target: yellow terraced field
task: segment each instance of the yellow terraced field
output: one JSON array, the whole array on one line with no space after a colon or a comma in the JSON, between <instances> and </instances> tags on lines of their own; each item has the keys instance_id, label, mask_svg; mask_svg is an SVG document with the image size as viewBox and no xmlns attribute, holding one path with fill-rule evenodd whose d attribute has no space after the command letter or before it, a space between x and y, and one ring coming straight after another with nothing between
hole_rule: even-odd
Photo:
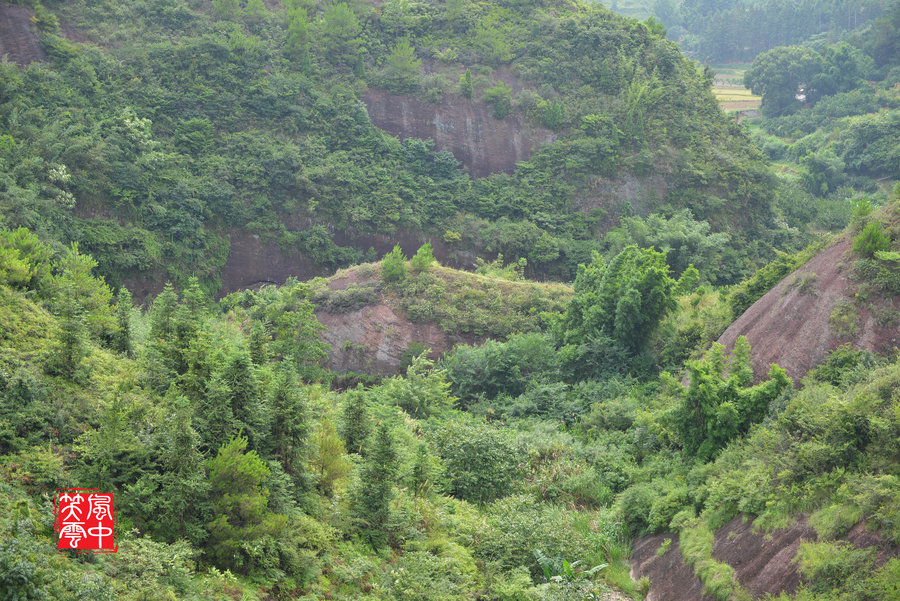
<instances>
[{"instance_id":1,"label":"yellow terraced field","mask_svg":"<svg viewBox=\"0 0 900 601\"><path fill-rule=\"evenodd\" d=\"M715 77L713 92L723 109L727 111L758 110L760 106L761 98L752 94L750 90L744 88L742 84L745 68L727 67L714 67Z\"/></svg>"}]
</instances>

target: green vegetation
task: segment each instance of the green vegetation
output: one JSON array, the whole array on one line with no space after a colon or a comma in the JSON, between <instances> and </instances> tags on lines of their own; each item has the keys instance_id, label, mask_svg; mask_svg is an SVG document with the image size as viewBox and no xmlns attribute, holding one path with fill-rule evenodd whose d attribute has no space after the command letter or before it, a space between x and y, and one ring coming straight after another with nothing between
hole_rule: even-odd
<instances>
[{"instance_id":1,"label":"green vegetation","mask_svg":"<svg viewBox=\"0 0 900 601\"><path fill-rule=\"evenodd\" d=\"M21 599L381 599L385 601L590 601L612 592L639 600L651 583L631 581L628 558L635 536L667 533L656 554L667 555L673 539L710 596L721 601L749 599L733 567L712 557L716 530L740 515L764 533L807 517L819 539L802 545L795 562L804 578L792 600L895 599L900 561L876 565L873 552L840 540L864 523L880 541L900 546L900 362L844 345L796 383L776 364L755 375L748 341L740 336L730 353L714 342L735 317L824 248L849 223L848 298L835 304L828 323L835 338L854 339L864 313L893 328L900 316L887 301L900 292L900 205L878 187L896 175L896 7L873 1L853 5L848 15L868 25L839 44L770 48L746 72L746 81L761 93L766 117L750 127L766 154L795 172L776 176L743 127L721 113L710 90L712 73L683 59L658 20L630 21L594 4L450 0L446 3L150 0L127 3L27 0L46 60L26 67L0 62L0 596ZM489 104L494 116L558 136L509 173L472 179L449 153L419 139L398 140L373 127L361 100L370 87L440 103ZM388 377L333 374L316 311L348 312L382 302L411 320L466 341L437 358L419 342L403 340L401 373ZM337 240L430 239L409 259L398 244L382 258L323 278L239 291L213 301L234 233L252 235L326 271L376 258L375 253ZM68 485L114 491L120 512L120 550L96 556L59 553L53 541L52 492ZM766 2L694 2L655 2L653 10L696 24L711 13L710 30L684 43L705 49L724 16L743 28L754 14L794 23L796 7ZM793 43L822 30L820 20L839 18L835 2L800 2L817 23L752 44ZM172 280L139 309L125 283ZM805 270L787 284L814 297L817 276ZM441 251L472 263L474 273L447 268ZM73 42L60 34L70 27L105 45Z\"/></svg>"},{"instance_id":2,"label":"green vegetation","mask_svg":"<svg viewBox=\"0 0 900 601\"><path fill-rule=\"evenodd\" d=\"M629 204L619 200L590 201L598 179L665 181L664 194L642 200L641 214L686 209L711 233L728 233L729 283L747 275L778 248L793 248L800 240L783 235L771 207L773 184L761 155L748 146L746 136L719 112L707 78L664 40L658 27L626 20L597 5L571 1L551 12L532 2L509 7L483 2L441 5L388 2L377 8L364 4L216 2L212 9L188 0L154 0L151 5L105 5L51 0L39 5L40 43L50 58L23 68L11 63L2 66L0 158L0 225L10 230L24 225L56 245L76 242L97 261L99 271L114 287L132 280L169 279L183 286L194 275L207 293L217 291L234 231L248 231L310 260L324 271L361 262L369 245L343 246L334 240L335 228L358 235L354 240L404 229L436 235L459 232L458 250L527 261L531 273L567 281L601 244L596 241ZM359 99L369 86L438 101L491 103L496 119L515 113L530 126L558 131L558 141L541 148L513 172L472 180L450 154L417 140L398 141L373 126ZM103 46L71 42L51 23L57 18Z\"/></svg>"}]
</instances>

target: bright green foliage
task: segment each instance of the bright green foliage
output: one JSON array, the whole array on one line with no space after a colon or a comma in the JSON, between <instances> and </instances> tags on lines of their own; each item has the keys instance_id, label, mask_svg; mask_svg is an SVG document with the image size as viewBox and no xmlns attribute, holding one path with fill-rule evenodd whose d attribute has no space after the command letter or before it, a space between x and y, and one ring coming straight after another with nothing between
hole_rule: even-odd
<instances>
[{"instance_id":1,"label":"bright green foliage","mask_svg":"<svg viewBox=\"0 0 900 601\"><path fill-rule=\"evenodd\" d=\"M285 55L292 59L302 63L309 60L309 23L307 13L304 9L300 8L288 12L289 23L288 28L288 35L284 50Z\"/></svg>"},{"instance_id":2,"label":"bright green foliage","mask_svg":"<svg viewBox=\"0 0 900 601\"><path fill-rule=\"evenodd\" d=\"M224 18L232 18L236 16L240 9L240 0L212 0L213 10Z\"/></svg>"},{"instance_id":3,"label":"bright green foliage","mask_svg":"<svg viewBox=\"0 0 900 601\"><path fill-rule=\"evenodd\" d=\"M272 355L279 359L292 361L299 375L304 379L312 380L322 377L324 373L320 363L327 357L328 344L319 339L319 334L324 328L315 317L315 307L309 300L309 287L305 284L300 284L291 279L281 288L267 287L254 296L251 314L255 319L263 323L273 339L267 346Z\"/></svg>"},{"instance_id":4,"label":"bright green foliage","mask_svg":"<svg viewBox=\"0 0 900 601\"><path fill-rule=\"evenodd\" d=\"M372 420L366 399L366 394L361 385L355 389L348 391L344 396L345 401L341 435L349 452L362 454L367 441L372 431Z\"/></svg>"},{"instance_id":5,"label":"bright green foliage","mask_svg":"<svg viewBox=\"0 0 900 601\"><path fill-rule=\"evenodd\" d=\"M430 242L427 242L421 246L413 257L409 260L409 268L412 273L417 274L425 272L429 269L434 262L434 258L432 248Z\"/></svg>"},{"instance_id":6,"label":"bright green foliage","mask_svg":"<svg viewBox=\"0 0 900 601\"><path fill-rule=\"evenodd\" d=\"M873 257L876 252L890 250L890 240L883 232L881 223L874 221L868 224L859 235L854 238L853 243L853 251L862 256L868 258Z\"/></svg>"},{"instance_id":7,"label":"bright green foliage","mask_svg":"<svg viewBox=\"0 0 900 601\"><path fill-rule=\"evenodd\" d=\"M512 110L512 90L505 82L501 81L497 85L485 90L482 100L493 105L493 114L496 119L504 119Z\"/></svg>"},{"instance_id":8,"label":"bright green foliage","mask_svg":"<svg viewBox=\"0 0 900 601\"><path fill-rule=\"evenodd\" d=\"M402 282L406 276L407 271L406 258L403 254L398 243L389 253L384 256L381 265L381 276L383 281L387 283L393 283Z\"/></svg>"},{"instance_id":9,"label":"bright green foliage","mask_svg":"<svg viewBox=\"0 0 900 601\"><path fill-rule=\"evenodd\" d=\"M416 448L416 453L411 472L410 483L414 492L418 496L427 495L433 486L435 470L434 465L434 461L429 451L428 445L424 442L420 442Z\"/></svg>"},{"instance_id":10,"label":"bright green foliage","mask_svg":"<svg viewBox=\"0 0 900 601\"><path fill-rule=\"evenodd\" d=\"M389 424L383 422L379 425L367 454L367 460L361 471L359 487L354 500L355 514L362 532L374 546L380 546L386 539L385 528L390 518L390 502L393 497L393 488L397 470L397 452Z\"/></svg>"},{"instance_id":11,"label":"bright green foliage","mask_svg":"<svg viewBox=\"0 0 900 601\"><path fill-rule=\"evenodd\" d=\"M62 310L62 321L57 341L48 358L46 368L47 373L78 381L84 380L87 375L82 366L82 361L88 353L86 325L82 310L75 299L74 294L64 304Z\"/></svg>"},{"instance_id":12,"label":"bright green foliage","mask_svg":"<svg viewBox=\"0 0 900 601\"><path fill-rule=\"evenodd\" d=\"M381 74L381 82L386 89L396 93L408 93L414 91L418 86L418 80L421 75L421 60L416 58L415 49L406 39L397 44L385 60L385 64Z\"/></svg>"},{"instance_id":13,"label":"bright green foliage","mask_svg":"<svg viewBox=\"0 0 900 601\"><path fill-rule=\"evenodd\" d=\"M716 265L715 274L703 274L705 279L714 282L732 280L740 271L740 266L730 262L728 254L723 250L727 247L730 237L725 233L711 233L710 225L706 222L694 220L690 210L684 209L667 218L655 213L645 218L637 216L622 219L619 226L609 231L604 238L604 244L609 248L608 257L612 257L629 245L635 245L641 248L654 248L666 254L666 260L675 275L680 275L692 264L696 266Z\"/></svg>"},{"instance_id":14,"label":"bright green foliage","mask_svg":"<svg viewBox=\"0 0 900 601\"><path fill-rule=\"evenodd\" d=\"M271 430L267 437L266 448L271 450L269 454L279 461L286 474L291 477L295 485L302 491L309 487L309 479L304 463L309 443L309 414L305 390L301 387L299 379L293 366L287 362L282 362L277 368L269 386L267 404L273 418L271 422Z\"/></svg>"},{"instance_id":15,"label":"bright green foliage","mask_svg":"<svg viewBox=\"0 0 900 601\"><path fill-rule=\"evenodd\" d=\"M350 467L346 455L346 449L343 441L338 435L332 420L326 417L321 421L318 429L313 437L313 446L311 463L318 488L324 495L329 496L334 495L336 484L348 474Z\"/></svg>"},{"instance_id":16,"label":"bright green foliage","mask_svg":"<svg viewBox=\"0 0 900 601\"><path fill-rule=\"evenodd\" d=\"M53 265L53 274L46 280L44 293L50 300L50 309L57 313L69 314L73 311L72 302L78 306L76 311L82 313L89 335L96 337L106 337L112 334L116 328L111 302L113 297L111 288L101 279L91 273L98 264L90 255L81 253L77 244L73 243L66 251L64 257Z\"/></svg>"},{"instance_id":17,"label":"bright green foliage","mask_svg":"<svg viewBox=\"0 0 900 601\"><path fill-rule=\"evenodd\" d=\"M731 440L747 431L751 425L760 421L765 417L770 403L791 387L792 382L786 375L783 369L773 364L768 374L769 380L751 387L753 376L749 344L741 337L735 347L734 358L728 367L729 375L724 376L725 362L724 347L716 343L704 360L688 362L691 374L689 387L681 393L681 405L676 420L681 442L686 453L708 461Z\"/></svg>"},{"instance_id":18,"label":"bright green foliage","mask_svg":"<svg viewBox=\"0 0 900 601\"><path fill-rule=\"evenodd\" d=\"M445 470L448 493L476 503L485 503L509 494L519 474L519 451L513 437L508 431L480 422L467 422L459 421L445 426L437 432L437 445Z\"/></svg>"},{"instance_id":19,"label":"bright green foliage","mask_svg":"<svg viewBox=\"0 0 900 601\"><path fill-rule=\"evenodd\" d=\"M558 131L565 125L565 108L563 104L554 98L552 101L542 103L543 109L541 120L543 125L551 130Z\"/></svg>"},{"instance_id":20,"label":"bright green foliage","mask_svg":"<svg viewBox=\"0 0 900 601\"><path fill-rule=\"evenodd\" d=\"M404 553L397 566L397 578L392 584L392 590L397 601L464 601L471 599L477 589L476 582L477 569L474 560L465 548L449 543L443 553L438 549L420 550Z\"/></svg>"},{"instance_id":21,"label":"bright green foliage","mask_svg":"<svg viewBox=\"0 0 900 601\"><path fill-rule=\"evenodd\" d=\"M52 252L48 246L40 241L38 237L26 228L20 228L14 231L0 230L0 283L18 287L37 288L50 273Z\"/></svg>"},{"instance_id":22,"label":"bright green foliage","mask_svg":"<svg viewBox=\"0 0 900 601\"><path fill-rule=\"evenodd\" d=\"M353 10L347 3L339 2L326 5L322 17L321 28L324 56L335 65L355 63L361 42L360 37L362 30L360 22Z\"/></svg>"},{"instance_id":23,"label":"bright green foliage","mask_svg":"<svg viewBox=\"0 0 900 601\"><path fill-rule=\"evenodd\" d=\"M439 415L442 411L451 408L455 400L449 393L451 385L446 379L446 371L441 369L434 369L434 362L427 357L428 349L412 359L412 364L408 367L405 378L394 378L384 385L384 393L387 399L395 403L412 416L418 418L424 418L434 415Z\"/></svg>"},{"instance_id":24,"label":"bright green foliage","mask_svg":"<svg viewBox=\"0 0 900 601\"><path fill-rule=\"evenodd\" d=\"M220 448L216 457L208 460L212 520L208 525L210 534L207 544L208 555L219 566L243 573L249 573L261 567L253 562L247 546L258 542L265 537L275 537L285 525L285 518L268 512L268 491L261 485L270 472L255 451L246 452L247 438L236 437Z\"/></svg>"},{"instance_id":25,"label":"bright green foliage","mask_svg":"<svg viewBox=\"0 0 900 601\"><path fill-rule=\"evenodd\" d=\"M732 308L732 314L735 319L745 312L752 304L792 272L813 258L816 254L828 246L829 240L825 239L807 247L801 251L792 254L784 253L778 253L777 258L766 265L751 276L732 288L729 294L729 303Z\"/></svg>"},{"instance_id":26,"label":"bright green foliage","mask_svg":"<svg viewBox=\"0 0 900 601\"><path fill-rule=\"evenodd\" d=\"M468 67L460 77L459 86L459 92L463 97L471 99L474 91L471 72Z\"/></svg>"},{"instance_id":27,"label":"bright green foliage","mask_svg":"<svg viewBox=\"0 0 900 601\"><path fill-rule=\"evenodd\" d=\"M497 65L509 61L513 56L508 39L497 17L489 14L478 23L471 41L472 45L480 55L483 61L491 65Z\"/></svg>"},{"instance_id":28,"label":"bright green foliage","mask_svg":"<svg viewBox=\"0 0 900 601\"><path fill-rule=\"evenodd\" d=\"M256 321L252 325L248 342L251 359L255 365L262 365L268 362L270 357L268 349L268 344L271 340L263 323Z\"/></svg>"},{"instance_id":29,"label":"bright green foliage","mask_svg":"<svg viewBox=\"0 0 900 601\"><path fill-rule=\"evenodd\" d=\"M242 12L244 19L249 23L254 24L258 24L264 20L270 14L263 0L248 0Z\"/></svg>"},{"instance_id":30,"label":"bright green foliage","mask_svg":"<svg viewBox=\"0 0 900 601\"><path fill-rule=\"evenodd\" d=\"M668 275L669 269L665 262L665 255L650 249L639 249L635 246L628 246L608 263L596 254L589 265L580 266L575 283L575 294L559 325L559 340L565 345L578 345L602 337L613 341L635 355L645 349L650 336L662 317L674 307L674 280Z\"/></svg>"},{"instance_id":31,"label":"bright green foliage","mask_svg":"<svg viewBox=\"0 0 900 601\"><path fill-rule=\"evenodd\" d=\"M457 346L452 353L444 357L443 364L447 370L449 379L453 385L452 390L459 398L458 402L464 409L481 397L492 399L504 394L514 396L524 393L529 382L543 373L554 372L557 358L547 350L553 343L545 334L521 334L512 337L505 343L490 340L479 346Z\"/></svg>"}]
</instances>

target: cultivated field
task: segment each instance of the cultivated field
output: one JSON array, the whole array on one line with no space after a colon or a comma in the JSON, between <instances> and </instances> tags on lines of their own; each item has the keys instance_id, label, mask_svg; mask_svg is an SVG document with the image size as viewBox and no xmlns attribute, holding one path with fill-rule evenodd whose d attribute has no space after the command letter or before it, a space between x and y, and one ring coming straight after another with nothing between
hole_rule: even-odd
<instances>
[{"instance_id":1,"label":"cultivated field","mask_svg":"<svg viewBox=\"0 0 900 601\"><path fill-rule=\"evenodd\" d=\"M723 109L729 111L758 110L760 105L761 98L753 94L743 86L743 79L744 71L750 66L742 64L732 64L720 66L711 66L716 74L714 82L713 91Z\"/></svg>"}]
</instances>

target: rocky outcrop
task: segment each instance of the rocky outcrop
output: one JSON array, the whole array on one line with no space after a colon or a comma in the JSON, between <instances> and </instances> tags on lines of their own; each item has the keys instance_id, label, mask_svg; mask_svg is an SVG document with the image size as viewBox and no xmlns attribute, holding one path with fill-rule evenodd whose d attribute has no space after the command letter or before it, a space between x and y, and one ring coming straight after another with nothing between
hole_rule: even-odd
<instances>
[{"instance_id":1,"label":"rocky outcrop","mask_svg":"<svg viewBox=\"0 0 900 601\"><path fill-rule=\"evenodd\" d=\"M433 139L437 150L448 149L473 177L481 177L499 172L512 173L517 162L527 160L536 146L554 141L556 137L551 131L526 124L518 115L511 115L503 119L495 119L491 105L446 94L440 103L431 104L416 98L394 94L379 89L371 89L363 96L370 118L375 125L400 138Z\"/></svg>"},{"instance_id":2,"label":"rocky outcrop","mask_svg":"<svg viewBox=\"0 0 900 601\"><path fill-rule=\"evenodd\" d=\"M4 56L9 61L25 66L33 62L46 60L47 56L39 42L39 36L35 26L30 22L34 14L33 9L23 6L9 6L0 4L0 61ZM64 37L77 42L88 42L87 38L66 23L60 23L60 32Z\"/></svg>"},{"instance_id":3,"label":"rocky outcrop","mask_svg":"<svg viewBox=\"0 0 900 601\"><path fill-rule=\"evenodd\" d=\"M9 61L24 65L46 59L46 54L39 44L38 38L33 29L31 22L33 11L29 8L22 6L6 6L0 5L0 57L6 57Z\"/></svg>"},{"instance_id":4,"label":"rocky outcrop","mask_svg":"<svg viewBox=\"0 0 900 601\"><path fill-rule=\"evenodd\" d=\"M332 270L315 262L309 257L297 251L285 250L275 242L244 230L235 229L229 233L230 249L226 262L220 274L222 285L219 295L223 296L238 290L257 287L266 284L281 284L292 275L302 281L314 277L331 275ZM335 243L341 246L351 246L364 252L371 247L379 258L391 250L398 243L406 256L412 256L424 242L431 242L435 256L442 264L456 268L471 268L475 263L475 254L449 246L438 237L433 238L424 233L403 230L390 234L355 234L342 230L333 230L332 235Z\"/></svg>"},{"instance_id":5,"label":"rocky outcrop","mask_svg":"<svg viewBox=\"0 0 900 601\"><path fill-rule=\"evenodd\" d=\"M341 373L352 372L372 374L391 375L397 373L404 353L414 342L423 345L431 350L430 357L437 358L453 348L456 344L477 342L476 338L449 334L432 322L412 322L393 300L385 296L380 289L379 271L363 273L361 267L341 271L327 282L328 289L337 291L351 289L372 291L371 300L347 309L320 307L316 310L316 317L326 328L321 335L321 339L330 345L328 360L329 369Z\"/></svg>"},{"instance_id":6,"label":"rocky outcrop","mask_svg":"<svg viewBox=\"0 0 900 601\"><path fill-rule=\"evenodd\" d=\"M756 302L723 333L718 342L731 349L739 336L744 335L751 344L755 375L758 381L765 377L771 363L779 364L795 382L824 360L830 351L849 342L855 348L866 349L879 353L888 353L900 345L900 326L893 317L900 306L895 299L879 297L872 292L864 301L856 297L857 286L849 277L854 258L850 253L850 239L842 237L832 245L783 280Z\"/></svg>"},{"instance_id":7,"label":"rocky outcrop","mask_svg":"<svg viewBox=\"0 0 900 601\"><path fill-rule=\"evenodd\" d=\"M767 533L753 532L752 522L741 516L737 516L715 533L712 556L716 561L727 563L734 569L738 582L756 599L779 595L783 592L793 594L803 582L798 563L794 560L802 542L817 540L816 530L809 526L805 517L801 515L792 527ZM712 601L711 597L704 595L702 583L684 562L678 544L678 535L669 533L642 537L635 542L631 558L632 576L635 580L646 577L650 580L651 586L645 601ZM840 539L860 548L875 548L875 566L879 567L898 554L899 549L889 544L879 535L866 529L865 524L861 522ZM665 553L656 555L666 538L673 539Z\"/></svg>"}]
</instances>

